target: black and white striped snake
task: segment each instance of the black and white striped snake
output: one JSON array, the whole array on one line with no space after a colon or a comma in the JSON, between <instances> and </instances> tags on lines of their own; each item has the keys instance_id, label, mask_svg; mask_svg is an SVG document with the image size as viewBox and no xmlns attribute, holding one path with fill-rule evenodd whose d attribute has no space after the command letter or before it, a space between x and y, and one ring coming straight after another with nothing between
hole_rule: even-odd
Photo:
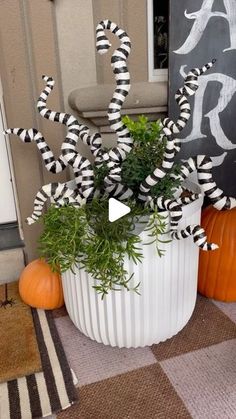
<instances>
[{"instance_id":1,"label":"black and white striped snake","mask_svg":"<svg viewBox=\"0 0 236 419\"><path fill-rule=\"evenodd\" d=\"M114 23L109 20L104 20L97 25L96 32L96 47L99 54L103 54L107 52L111 45L104 31L109 30L118 37L121 42L120 47L113 52L111 59L111 65L116 81L116 88L114 92L108 108L108 119L112 130L116 132L117 138L117 147L112 148L110 151L103 156L110 170L108 174L104 179L105 189L107 193L121 199L126 199L131 196L132 196L133 192L125 186L121 187L121 162L126 158L126 154L131 151L133 141L127 128L122 121L121 116L121 108L130 90L130 76L126 62L129 56L131 49L131 44L130 39L125 31L121 29Z\"/></svg>"},{"instance_id":2,"label":"black and white striped snake","mask_svg":"<svg viewBox=\"0 0 236 419\"><path fill-rule=\"evenodd\" d=\"M130 76L126 65L126 61L131 48L130 40L127 34L115 24L108 20L104 20L97 27L96 33L97 39L97 49L99 53L104 53L111 46L103 30L108 29L117 36L121 41L121 45L112 55L111 62L117 85L109 106L108 115L111 128L116 131L118 139L118 146L113 148L107 153L102 149L102 139L99 132L89 136L89 130L87 126L80 124L74 116L66 113L56 112L47 108L47 98L52 91L55 82L52 77L42 76L47 85L40 95L37 105L40 115L47 119L66 125L68 129L66 138L61 147L61 154L57 160L53 154L41 133L35 129L25 129L19 128L9 129L5 131L8 134L12 133L20 137L25 142L35 141L42 155L46 168L53 173L58 173L63 170L68 164L72 166L79 193L86 198L92 197L94 193L94 175L92 166L88 159L84 158L77 152L76 147L78 139L82 139L83 142L90 147L92 153L95 158L95 164L100 165L105 162L109 168L109 173L104 180L105 191L110 195L115 197L121 200L129 198L133 194L131 190L125 186L121 185L120 164L126 157L126 153L131 150L132 140L128 130L124 125L121 119L120 109L130 89Z\"/></svg>"},{"instance_id":3,"label":"black and white striped snake","mask_svg":"<svg viewBox=\"0 0 236 419\"><path fill-rule=\"evenodd\" d=\"M130 89L130 76L127 66L127 62L131 49L131 42L126 32L109 20L104 20L99 23L96 29L96 46L98 53L102 54L106 53L111 45L105 33L107 29L119 38L120 46L112 53L111 64L116 82L116 87L108 109L108 117L110 128L117 134L117 146L105 151L102 146L102 138L98 132L91 135L87 126L80 123L74 116L67 113L53 111L47 108L47 99L53 89L54 81L52 77L43 76L46 85L38 100L37 107L42 117L63 124L67 127L67 135L61 147L61 155L56 159L42 134L36 129L25 129L19 128L7 129L4 133L17 135L25 142L35 141L44 161L46 168L53 173L58 173L62 171L69 165L73 168L76 184L76 189L70 189L66 184L54 183L44 185L38 192L35 199L33 213L27 220L28 224L32 224L41 216L43 207L47 199L51 199L55 206L61 206L70 203L76 206L84 205L88 201L101 192L94 189L94 174L93 167L90 161L79 154L76 148L78 140L89 146L93 155L95 166L107 165L109 171L104 180L104 192L109 196L113 196L121 200L129 199L133 194L132 190L121 184L121 163L132 149L133 141L127 128L123 123L121 117L121 109ZM167 117L162 120L162 136L166 141L166 147L162 164L141 183L138 201L153 208L168 211L170 216L170 234L173 239L182 239L191 235L197 246L204 250L214 250L218 246L212 243L207 243L207 238L203 229L198 225L187 226L184 230L178 230L178 226L182 216L182 207L198 199L199 195L193 193L186 197L180 197L172 200L162 197L150 198L150 189L160 181L173 166L175 155L180 151L181 141L172 137L181 132L187 123L191 115L191 111L188 97L194 94L198 87L198 77L211 68L215 60L200 68L192 69L187 75L183 87L178 90L175 96L176 101L180 109L180 114L176 123ZM190 173L196 170L199 182L203 190L217 209L230 209L236 206L236 199L224 196L223 191L219 189L213 180L211 172L212 168L211 160L205 156L197 156L182 164L178 177L182 182L188 177Z\"/></svg>"},{"instance_id":4,"label":"black and white striped snake","mask_svg":"<svg viewBox=\"0 0 236 419\"><path fill-rule=\"evenodd\" d=\"M199 183L202 189L205 194L209 199L214 207L219 210L229 210L236 207L236 199L232 197L225 196L223 192L216 184L213 179L212 174L212 162L210 158L204 155L198 155L194 157L190 157L187 161L182 164L180 170L180 174L176 176L183 182L192 172L196 171L197 173Z\"/></svg>"},{"instance_id":5,"label":"black and white striped snake","mask_svg":"<svg viewBox=\"0 0 236 419\"><path fill-rule=\"evenodd\" d=\"M60 183L51 183L43 186L38 192L35 198L34 203L34 209L32 215L25 220L29 225L34 223L41 216L43 207L48 198L53 204L58 207L67 204L72 204L75 206L81 206L86 203L86 199L81 197L80 194L76 193L75 190L68 188L66 184Z\"/></svg>"},{"instance_id":6,"label":"black and white striped snake","mask_svg":"<svg viewBox=\"0 0 236 419\"><path fill-rule=\"evenodd\" d=\"M188 73L184 83L184 86L177 91L175 97L176 101L180 108L180 114L176 123L169 118L165 118L162 122L163 130L163 136L165 136L167 141L164 157L161 167L158 168L143 181L140 186L139 200L146 201L148 195L151 187L155 186L166 174L167 171L173 167L175 155L180 151L180 140L171 138L174 135L180 133L185 126L190 117L191 113L190 105L188 101L188 96L191 96L195 94L198 88L198 77L204 73L213 66L215 60L214 60L200 68L193 69Z\"/></svg>"},{"instance_id":7,"label":"black and white striped snake","mask_svg":"<svg viewBox=\"0 0 236 419\"><path fill-rule=\"evenodd\" d=\"M160 210L169 210L170 226L170 234L172 238L177 240L181 239L186 238L191 235L196 245L203 250L214 250L218 248L217 244L207 242L207 238L204 229L200 226L196 224L187 226L185 229L178 231L178 225L183 216L182 206L194 201L199 198L199 194L192 194L188 197L180 198L176 200L165 199L162 197L157 198L150 203L151 207L155 206Z\"/></svg>"}]
</instances>

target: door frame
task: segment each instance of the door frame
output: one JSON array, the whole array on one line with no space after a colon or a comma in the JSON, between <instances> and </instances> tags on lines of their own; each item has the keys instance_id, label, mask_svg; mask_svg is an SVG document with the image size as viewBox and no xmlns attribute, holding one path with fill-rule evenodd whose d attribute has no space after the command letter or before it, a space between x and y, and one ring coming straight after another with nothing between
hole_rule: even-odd
<instances>
[{"instance_id":1,"label":"door frame","mask_svg":"<svg viewBox=\"0 0 236 419\"><path fill-rule=\"evenodd\" d=\"M20 237L22 241L24 240L24 236L22 226L18 200L17 191L14 172L13 166L13 162L11 152L8 135L6 135L5 138L5 142L10 173L12 186L13 196L16 213L16 216L19 229ZM2 119L4 130L7 126L6 121L6 117L4 101L4 97L1 79L1 76L0 79L0 112Z\"/></svg>"}]
</instances>

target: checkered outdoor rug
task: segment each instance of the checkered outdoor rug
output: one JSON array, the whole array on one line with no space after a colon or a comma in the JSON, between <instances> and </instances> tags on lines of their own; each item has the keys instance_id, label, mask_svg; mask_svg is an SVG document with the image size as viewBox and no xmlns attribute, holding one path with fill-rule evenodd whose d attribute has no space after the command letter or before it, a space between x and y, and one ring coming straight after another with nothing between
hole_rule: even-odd
<instances>
[{"instance_id":1,"label":"checkered outdoor rug","mask_svg":"<svg viewBox=\"0 0 236 419\"><path fill-rule=\"evenodd\" d=\"M138 349L120 349L108 347L93 341L81 334L71 322L65 310L55 311L56 323L69 363L74 370L79 380L79 403L56 416L60 419L139 419L160 418L167 419L186 418L209 419L213 418L226 419L236 419L236 303L218 303L199 296L194 314L186 327L175 337L161 344Z\"/></svg>"}]
</instances>

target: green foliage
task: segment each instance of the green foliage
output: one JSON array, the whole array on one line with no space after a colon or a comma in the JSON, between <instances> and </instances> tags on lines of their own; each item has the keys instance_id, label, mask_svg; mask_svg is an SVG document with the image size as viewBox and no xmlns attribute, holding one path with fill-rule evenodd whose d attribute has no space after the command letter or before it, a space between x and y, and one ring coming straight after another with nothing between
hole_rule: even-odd
<instances>
[{"instance_id":1,"label":"green foliage","mask_svg":"<svg viewBox=\"0 0 236 419\"><path fill-rule=\"evenodd\" d=\"M155 186L151 188L150 195L154 197L164 196L166 198L173 199L173 194L175 189L179 187L181 183L180 179L175 179L171 176L172 174L176 175L180 174L180 169L181 165L179 163L175 163L170 172L166 174L164 178L159 181Z\"/></svg>"},{"instance_id":2,"label":"green foliage","mask_svg":"<svg viewBox=\"0 0 236 419\"><path fill-rule=\"evenodd\" d=\"M131 259L136 264L142 261L141 238L135 231L136 222L140 223L141 218L146 216L145 226L150 240L147 244L155 243L158 255L162 256L164 252L160 247L162 242L160 238L166 231L166 219L156 210L152 211L136 200L141 182L157 168L161 166L166 146L166 139L161 134L160 121L151 122L144 116L140 116L136 122L125 116L122 120L128 128L133 139L133 148L122 165L122 183L133 190L134 196L127 204L131 209L130 213L110 224L108 214L108 197L104 194L104 179L107 175L109 170L106 164L94 168L95 182L95 187L100 189L102 195L79 208L69 205L58 208L52 206L43 217L44 225L44 231L40 238L40 254L47 259L53 270L59 270L63 272L76 266L83 268L93 277L97 279L97 285L93 287L101 294L102 298L111 290L119 290L123 287L129 290L133 290L138 293L138 284L133 284L124 265L125 258ZM154 197L159 196L172 197L173 189L179 186L179 181L171 177L171 173L179 174L179 166L175 165L171 171L151 189L150 194Z\"/></svg>"},{"instance_id":3,"label":"green foliage","mask_svg":"<svg viewBox=\"0 0 236 419\"><path fill-rule=\"evenodd\" d=\"M163 256L165 252L164 250L160 249L160 243L168 243L172 241L170 240L165 240L165 241L160 239L160 235L164 235L166 232L166 219L167 218L162 215L155 209L151 215L147 226L144 230L149 232L148 236L151 238L151 241L145 244L151 244L155 243L157 252L159 257Z\"/></svg>"},{"instance_id":4,"label":"green foliage","mask_svg":"<svg viewBox=\"0 0 236 419\"><path fill-rule=\"evenodd\" d=\"M71 205L56 208L53 204L43 216L44 230L39 240L39 251L41 256L46 258L54 271L59 270L63 272L75 265L80 261L81 256L85 250L85 245L84 238L87 234L88 226L85 209L85 207L76 208Z\"/></svg>"},{"instance_id":5,"label":"green foliage","mask_svg":"<svg viewBox=\"0 0 236 419\"><path fill-rule=\"evenodd\" d=\"M148 118L143 115L139 116L137 121L134 121L127 115L122 118L123 123L127 126L132 137L133 138L137 148L142 149L142 147L146 148L147 143L152 144L156 147L156 140L160 138L161 130L160 120L152 122L148 121ZM163 148L163 144L159 142L159 152Z\"/></svg>"},{"instance_id":6,"label":"green foliage","mask_svg":"<svg viewBox=\"0 0 236 419\"><path fill-rule=\"evenodd\" d=\"M163 136L161 139L161 130L160 121L150 122L147 117L141 115L136 122L127 116L123 117L122 120L127 127L133 139L133 147L131 151L127 156L126 160L122 164L122 182L133 190L135 197L138 197L139 191L140 183L157 168L161 166L163 160L166 144L166 140ZM172 197L172 192L173 188L178 187L180 183L179 181L170 177L171 172L177 174L178 170L178 166L176 164L171 171L163 179L159 181L157 186L153 187L150 193L153 196L163 196L167 198Z\"/></svg>"},{"instance_id":7,"label":"green foliage","mask_svg":"<svg viewBox=\"0 0 236 419\"><path fill-rule=\"evenodd\" d=\"M102 299L110 290L120 290L122 286L129 290L133 290L138 293L138 283L132 288L130 285L131 278L124 267L124 260L126 256L135 263L141 262L143 257L140 245L141 240L139 235L134 233L135 224L142 216L149 215L148 210L138 205L133 201L128 203L131 208L131 212L124 217L112 223L108 222L108 198L102 198L93 200L84 206L79 208L69 205L58 208L52 205L43 217L44 225L44 231L40 238L40 244L39 248L41 256L46 258L53 270L59 270L63 272L76 266L83 268L91 275L99 281L95 288L102 295ZM158 243L158 235L164 232L165 227L165 223L160 214L155 213L155 223L150 222L148 226L152 239Z\"/></svg>"},{"instance_id":8,"label":"green foliage","mask_svg":"<svg viewBox=\"0 0 236 419\"><path fill-rule=\"evenodd\" d=\"M95 188L103 189L104 179L108 174L109 173L109 169L107 165L108 164L103 163L100 167L94 166L94 182Z\"/></svg>"}]
</instances>

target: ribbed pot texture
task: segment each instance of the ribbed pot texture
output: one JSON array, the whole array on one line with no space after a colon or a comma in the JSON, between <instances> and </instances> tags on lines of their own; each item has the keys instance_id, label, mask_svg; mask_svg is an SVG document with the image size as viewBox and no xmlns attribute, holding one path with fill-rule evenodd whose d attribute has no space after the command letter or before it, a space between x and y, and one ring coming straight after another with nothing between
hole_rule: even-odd
<instances>
[{"instance_id":1,"label":"ribbed pot texture","mask_svg":"<svg viewBox=\"0 0 236 419\"><path fill-rule=\"evenodd\" d=\"M83 270L77 270L74 275L70 270L62 275L62 279L65 303L71 320L79 330L92 339L107 345L130 348L143 347L164 341L177 333L185 326L192 314L196 302L198 263L199 250L191 238L160 245L166 250L165 255L161 258L157 256L155 245L143 246L143 262L136 265L131 261L125 260L125 266L130 274L134 273L133 284L140 282L140 296L131 291L111 291L102 301L100 296L91 286L96 284L96 280ZM184 214L180 227L184 228L189 224L199 224L202 201L202 197L193 203L189 204L182 209ZM144 244L150 240L144 230L140 235Z\"/></svg>"}]
</instances>

